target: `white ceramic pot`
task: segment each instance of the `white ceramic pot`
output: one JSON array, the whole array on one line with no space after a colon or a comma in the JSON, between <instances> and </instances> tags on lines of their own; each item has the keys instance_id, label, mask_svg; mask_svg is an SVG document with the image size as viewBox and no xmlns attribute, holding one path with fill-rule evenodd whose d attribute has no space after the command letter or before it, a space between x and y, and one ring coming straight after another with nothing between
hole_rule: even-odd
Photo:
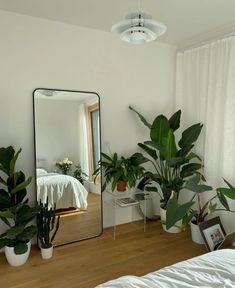
<instances>
[{"instance_id":1,"label":"white ceramic pot","mask_svg":"<svg viewBox=\"0 0 235 288\"><path fill-rule=\"evenodd\" d=\"M52 246L48 248L41 248L41 253L42 259L50 259L53 255L53 246Z\"/></svg>"},{"instance_id":2,"label":"white ceramic pot","mask_svg":"<svg viewBox=\"0 0 235 288\"><path fill-rule=\"evenodd\" d=\"M191 231L191 235L193 242L197 243L198 244L205 244L205 242L201 234L199 227L200 226L192 222L190 223Z\"/></svg>"},{"instance_id":3,"label":"white ceramic pot","mask_svg":"<svg viewBox=\"0 0 235 288\"><path fill-rule=\"evenodd\" d=\"M20 266L24 264L25 264L28 259L30 253L31 247L31 241L30 241L27 243L28 249L25 253L21 254L15 254L14 249L14 247L10 247L6 246L5 249L5 255L8 262L11 266L16 266L14 267Z\"/></svg>"},{"instance_id":4,"label":"white ceramic pot","mask_svg":"<svg viewBox=\"0 0 235 288\"><path fill-rule=\"evenodd\" d=\"M164 224L166 220L166 210L160 207L160 212L161 220L163 224L162 225L164 230L169 233L179 233L183 230L181 228L182 224L182 220L178 221L174 226L169 229L166 229L166 225Z\"/></svg>"}]
</instances>

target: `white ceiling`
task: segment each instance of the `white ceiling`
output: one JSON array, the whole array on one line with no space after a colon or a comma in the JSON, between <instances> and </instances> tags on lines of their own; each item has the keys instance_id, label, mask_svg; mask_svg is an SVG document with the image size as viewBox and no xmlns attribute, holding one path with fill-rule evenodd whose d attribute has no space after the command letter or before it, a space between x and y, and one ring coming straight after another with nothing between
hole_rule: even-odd
<instances>
[{"instance_id":1,"label":"white ceiling","mask_svg":"<svg viewBox=\"0 0 235 288\"><path fill-rule=\"evenodd\" d=\"M182 47L235 31L235 0L141 0L141 10L152 15L153 18L166 24L168 28L167 33L157 40ZM118 21L123 19L125 15L131 12L136 12L138 5L138 0L0 0L0 9L37 17L49 19L62 22L95 29L109 32L112 25Z\"/></svg>"}]
</instances>

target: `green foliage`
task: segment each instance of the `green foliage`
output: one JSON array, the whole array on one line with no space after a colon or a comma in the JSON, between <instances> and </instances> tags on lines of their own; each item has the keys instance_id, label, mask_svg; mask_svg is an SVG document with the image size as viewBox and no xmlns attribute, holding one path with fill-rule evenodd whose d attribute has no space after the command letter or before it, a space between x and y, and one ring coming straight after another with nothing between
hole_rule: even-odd
<instances>
[{"instance_id":1,"label":"green foliage","mask_svg":"<svg viewBox=\"0 0 235 288\"><path fill-rule=\"evenodd\" d=\"M30 207L27 203L29 199L25 199L27 192L26 188L31 182L31 176L27 179L22 171L15 171L15 165L19 155L21 153L21 149L16 153L12 146L5 148L0 148L0 170L3 174L0 178L0 184L3 186L0 190L0 219L9 227L7 231L0 235L0 249L6 246L14 247L15 254L21 254L27 251L27 242L32 239L37 232L36 226L28 224L36 217L38 211L38 207Z\"/></svg>"},{"instance_id":2,"label":"green foliage","mask_svg":"<svg viewBox=\"0 0 235 288\"><path fill-rule=\"evenodd\" d=\"M182 205L179 205L176 193L172 192L172 195L168 202L167 206L166 217L166 229L169 229L176 224L179 220L183 219L183 218L189 209L194 203L193 201L186 203Z\"/></svg>"},{"instance_id":3,"label":"green foliage","mask_svg":"<svg viewBox=\"0 0 235 288\"><path fill-rule=\"evenodd\" d=\"M38 236L42 248L50 248L54 239L59 228L59 226L60 216L56 216L56 205L53 206L55 207L49 207L48 203L48 199L47 198L47 202L44 204L40 202L39 207L39 212L37 216L37 220Z\"/></svg>"},{"instance_id":4,"label":"green foliage","mask_svg":"<svg viewBox=\"0 0 235 288\"><path fill-rule=\"evenodd\" d=\"M180 126L181 111L180 110L175 113L168 119L166 116L162 115L157 116L151 125L141 114L131 107L128 107L137 114L140 119L150 130L150 140L143 143L138 143L138 146L143 149L148 156L147 160L153 165L154 172L148 171L144 174L152 181L148 181L146 188L149 191L157 191L157 189L153 189L157 184L160 185L162 193L158 192L160 196L162 208L166 208L172 192L174 190L176 199L179 197L179 193L184 186L187 178L200 174L198 171L201 167L201 159L196 154L191 152L192 149L200 134L203 125L199 123L191 126L184 131L183 132L177 148L175 132ZM139 157L144 157L140 152ZM192 162L195 158L198 162Z\"/></svg>"},{"instance_id":5,"label":"green foliage","mask_svg":"<svg viewBox=\"0 0 235 288\"><path fill-rule=\"evenodd\" d=\"M213 193L205 203L201 206L201 195L208 192L213 190L213 187L201 183L202 179L197 175L188 180L185 185L185 188L194 192L192 199L186 203L180 205L172 203L174 199L169 201L167 207L167 213L166 226L169 230L178 220L182 219L185 230L187 226L192 219L194 220L196 224L202 223L206 217L210 215L216 211L227 211L232 212L229 206L227 199L228 198L235 200L235 189L228 181L224 180L228 187L229 188L225 188L221 187L216 189L216 193ZM224 208L225 209L219 209L216 200L217 198ZM195 198L197 198L197 208L192 208Z\"/></svg>"},{"instance_id":6,"label":"green foliage","mask_svg":"<svg viewBox=\"0 0 235 288\"><path fill-rule=\"evenodd\" d=\"M73 173L74 177L78 180L79 180L82 185L88 176L87 174L83 172L80 164L76 164L78 165L75 165L75 169Z\"/></svg>"},{"instance_id":7,"label":"green foliage","mask_svg":"<svg viewBox=\"0 0 235 288\"><path fill-rule=\"evenodd\" d=\"M144 156L139 153L136 153L127 158L123 156L119 157L117 152L110 156L104 153L101 153L103 159L99 160L99 166L93 174L94 175L98 176L102 170L105 180L102 186L102 191L104 191L107 185L107 184L111 184L112 192L115 189L118 181L122 181L126 182L130 189L136 185L136 181L142 177L144 173L144 168L140 165L148 160Z\"/></svg>"}]
</instances>

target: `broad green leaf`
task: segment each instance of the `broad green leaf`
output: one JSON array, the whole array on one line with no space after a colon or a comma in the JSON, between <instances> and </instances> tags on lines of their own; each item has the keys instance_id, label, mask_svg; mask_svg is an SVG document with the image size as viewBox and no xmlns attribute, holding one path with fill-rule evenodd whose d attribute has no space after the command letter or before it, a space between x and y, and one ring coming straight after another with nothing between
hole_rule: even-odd
<instances>
[{"instance_id":1,"label":"broad green leaf","mask_svg":"<svg viewBox=\"0 0 235 288\"><path fill-rule=\"evenodd\" d=\"M212 190L214 189L210 186L202 184L198 184L200 180L201 179L197 176L190 178L187 182L186 180L185 188L197 193L203 193L203 192Z\"/></svg>"},{"instance_id":2,"label":"broad green leaf","mask_svg":"<svg viewBox=\"0 0 235 288\"><path fill-rule=\"evenodd\" d=\"M144 141L144 144L149 146L158 150L161 150L162 146L161 144L156 143L152 141Z\"/></svg>"},{"instance_id":3,"label":"broad green leaf","mask_svg":"<svg viewBox=\"0 0 235 288\"><path fill-rule=\"evenodd\" d=\"M156 152L155 150L150 148L146 145L141 143L138 143L139 148L140 147L149 155L155 160L157 160L158 157Z\"/></svg>"},{"instance_id":4,"label":"broad green leaf","mask_svg":"<svg viewBox=\"0 0 235 288\"><path fill-rule=\"evenodd\" d=\"M177 152L177 156L185 157L187 159L186 157L191 150L193 149L194 145L188 145L190 146L186 146L181 149Z\"/></svg>"},{"instance_id":5,"label":"broad green leaf","mask_svg":"<svg viewBox=\"0 0 235 288\"><path fill-rule=\"evenodd\" d=\"M166 138L163 138L163 149L161 151L161 155L163 155L164 159L171 158L171 157L175 157L176 153L177 153L177 149L175 141L175 137L173 133L172 129L169 129L168 134Z\"/></svg>"},{"instance_id":6,"label":"broad green leaf","mask_svg":"<svg viewBox=\"0 0 235 288\"><path fill-rule=\"evenodd\" d=\"M198 170L201 169L202 165L198 163L190 163L186 165L185 164L182 168L182 171L188 171L193 172Z\"/></svg>"},{"instance_id":7,"label":"broad green leaf","mask_svg":"<svg viewBox=\"0 0 235 288\"><path fill-rule=\"evenodd\" d=\"M163 115L160 115L156 117L151 127L150 136L152 141L153 141L158 144L162 144L163 140L163 138L166 138L168 134L170 128L168 119Z\"/></svg>"},{"instance_id":8,"label":"broad green leaf","mask_svg":"<svg viewBox=\"0 0 235 288\"><path fill-rule=\"evenodd\" d=\"M0 148L0 168L1 170L9 175L10 175L10 163L14 156L15 152L15 151L12 146L10 146L6 148Z\"/></svg>"},{"instance_id":9,"label":"broad green leaf","mask_svg":"<svg viewBox=\"0 0 235 288\"><path fill-rule=\"evenodd\" d=\"M185 158L188 159L190 161L191 160L195 158L196 158L200 161L202 161L202 160L196 153L192 152Z\"/></svg>"},{"instance_id":10,"label":"broad green leaf","mask_svg":"<svg viewBox=\"0 0 235 288\"><path fill-rule=\"evenodd\" d=\"M12 244L14 242L12 240L5 238L0 238L0 249L5 248L3 247L8 246Z\"/></svg>"},{"instance_id":11,"label":"broad green leaf","mask_svg":"<svg viewBox=\"0 0 235 288\"><path fill-rule=\"evenodd\" d=\"M13 227L6 232L6 237L9 239L14 239L20 234L23 232L24 228L23 226L17 226Z\"/></svg>"},{"instance_id":12,"label":"broad green leaf","mask_svg":"<svg viewBox=\"0 0 235 288\"><path fill-rule=\"evenodd\" d=\"M171 129L174 131L176 131L180 126L181 110L180 110L176 112L171 116L171 118L169 120L169 124Z\"/></svg>"},{"instance_id":13,"label":"broad green leaf","mask_svg":"<svg viewBox=\"0 0 235 288\"><path fill-rule=\"evenodd\" d=\"M217 193L220 203L224 206L226 210L230 211L229 205L226 198L225 197L220 191L219 192L217 188L216 191L217 189Z\"/></svg>"},{"instance_id":14,"label":"broad green leaf","mask_svg":"<svg viewBox=\"0 0 235 288\"><path fill-rule=\"evenodd\" d=\"M31 183L32 177L29 177L27 180L17 185L11 192L12 194L16 194L17 192L22 190L24 189Z\"/></svg>"},{"instance_id":15,"label":"broad green leaf","mask_svg":"<svg viewBox=\"0 0 235 288\"><path fill-rule=\"evenodd\" d=\"M178 221L183 219L183 218L187 213L194 203L195 202L188 202L181 205L178 204L177 198L175 193L174 192L173 197L170 198L167 204L166 219L166 229L169 229L175 225Z\"/></svg>"},{"instance_id":16,"label":"broad green leaf","mask_svg":"<svg viewBox=\"0 0 235 288\"><path fill-rule=\"evenodd\" d=\"M36 226L32 225L27 227L23 230L23 232L19 234L17 238L21 241L26 241L26 242L30 240L37 234L37 230Z\"/></svg>"},{"instance_id":17,"label":"broad green leaf","mask_svg":"<svg viewBox=\"0 0 235 288\"><path fill-rule=\"evenodd\" d=\"M217 188L216 190L225 196L231 199L235 200L235 188Z\"/></svg>"},{"instance_id":18,"label":"broad green leaf","mask_svg":"<svg viewBox=\"0 0 235 288\"><path fill-rule=\"evenodd\" d=\"M26 252L27 252L28 248L27 244L26 244L23 242L19 242L19 244L18 242L14 248L14 250L15 254L20 255L18 254L22 254Z\"/></svg>"},{"instance_id":19,"label":"broad green leaf","mask_svg":"<svg viewBox=\"0 0 235 288\"><path fill-rule=\"evenodd\" d=\"M134 153L130 158L130 159L134 165L140 165L144 163L149 162L149 159L145 157L140 153Z\"/></svg>"},{"instance_id":20,"label":"broad green leaf","mask_svg":"<svg viewBox=\"0 0 235 288\"><path fill-rule=\"evenodd\" d=\"M13 201L12 200L7 191L6 191L2 189L0 189L0 210L5 209L3 208L8 208L14 205Z\"/></svg>"},{"instance_id":21,"label":"broad green leaf","mask_svg":"<svg viewBox=\"0 0 235 288\"><path fill-rule=\"evenodd\" d=\"M166 158L166 163L167 161L168 165L172 167L176 166L180 165L179 166L185 163L185 161L186 161L184 157L169 157L171 158Z\"/></svg>"},{"instance_id":22,"label":"broad green leaf","mask_svg":"<svg viewBox=\"0 0 235 288\"><path fill-rule=\"evenodd\" d=\"M198 138L200 134L201 130L203 126L201 123L196 123L198 124L195 124L186 129L182 134L181 140L179 142L179 147L181 148L186 147L190 147Z\"/></svg>"},{"instance_id":23,"label":"broad green leaf","mask_svg":"<svg viewBox=\"0 0 235 288\"><path fill-rule=\"evenodd\" d=\"M146 126L150 129L151 128L151 124L149 123L148 122L144 117L145 116L143 116L133 108L134 107L129 106L129 109L133 111L137 114L139 118L145 126Z\"/></svg>"},{"instance_id":24,"label":"broad green leaf","mask_svg":"<svg viewBox=\"0 0 235 288\"><path fill-rule=\"evenodd\" d=\"M16 154L14 156L10 162L10 174L13 174L14 173L16 160L17 160L20 153L21 153L22 149L20 148Z\"/></svg>"}]
</instances>

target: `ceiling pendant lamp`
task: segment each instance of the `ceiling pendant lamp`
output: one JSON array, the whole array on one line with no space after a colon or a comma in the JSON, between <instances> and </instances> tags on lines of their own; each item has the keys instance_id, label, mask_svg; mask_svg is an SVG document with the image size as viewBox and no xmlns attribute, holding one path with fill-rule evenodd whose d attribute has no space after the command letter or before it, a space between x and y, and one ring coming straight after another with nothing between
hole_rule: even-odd
<instances>
[{"instance_id":1,"label":"ceiling pendant lamp","mask_svg":"<svg viewBox=\"0 0 235 288\"><path fill-rule=\"evenodd\" d=\"M141 12L133 13L127 15L124 20L117 23L112 26L111 31L119 36L122 41L128 42L134 44L140 44L153 41L166 32L167 28L163 23L152 20L151 16L145 13ZM140 7L140 1L139 3L139 9Z\"/></svg>"}]
</instances>

